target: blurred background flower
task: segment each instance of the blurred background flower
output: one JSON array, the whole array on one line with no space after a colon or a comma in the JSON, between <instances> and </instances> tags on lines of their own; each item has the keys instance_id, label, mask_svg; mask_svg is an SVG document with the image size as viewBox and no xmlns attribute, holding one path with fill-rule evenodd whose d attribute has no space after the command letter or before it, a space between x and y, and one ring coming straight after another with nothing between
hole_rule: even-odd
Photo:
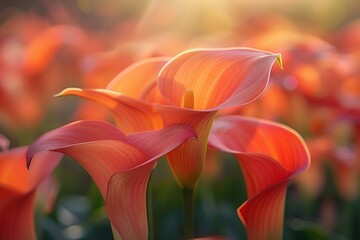
<instances>
[{"instance_id":1,"label":"blurred background flower","mask_svg":"<svg viewBox=\"0 0 360 240\"><path fill-rule=\"evenodd\" d=\"M132 1L110 0L27 0L2 0L0 4L0 133L7 137L12 148L28 145L43 133L77 119L97 119L113 121L108 110L97 104L75 98L52 98L66 87L93 88L104 88L118 73L135 62L150 57L172 57L186 49L200 47L249 47L282 53L284 69L274 68L267 90L260 98L247 106L225 111L277 121L292 127L301 134L309 146L312 162L308 171L298 176L290 183L286 200L284 227L284 239L360 239L360 233L360 163L360 2L353 0L296 0L292 1L266 0L239 1L233 0L218 1L214 0L138 0ZM111 228L104 211L102 199L95 185L85 171L66 157L54 171L60 186L53 213L45 217L36 218L38 239L112 239ZM241 171L234 157L227 154L208 154L203 175L200 180L196 197L196 236L224 236L228 239L246 239L244 228L238 218L236 210L246 199L245 185ZM159 161L151 177L149 194L153 200L149 204L153 216L150 237L154 239L180 239L182 234L181 193L173 179L166 161ZM241 191L233 192L234 186Z\"/></svg>"}]
</instances>

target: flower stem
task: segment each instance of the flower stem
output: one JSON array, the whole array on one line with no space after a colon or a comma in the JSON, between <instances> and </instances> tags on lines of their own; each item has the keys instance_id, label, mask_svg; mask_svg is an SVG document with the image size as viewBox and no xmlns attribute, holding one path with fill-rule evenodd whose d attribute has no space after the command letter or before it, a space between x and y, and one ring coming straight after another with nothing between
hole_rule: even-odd
<instances>
[{"instance_id":1,"label":"flower stem","mask_svg":"<svg viewBox=\"0 0 360 240\"><path fill-rule=\"evenodd\" d=\"M195 225L194 216L194 189L184 188L183 190L182 188L183 198L184 201L183 204L184 210L183 208L184 214L184 239L193 239L194 237L194 223Z\"/></svg>"}]
</instances>

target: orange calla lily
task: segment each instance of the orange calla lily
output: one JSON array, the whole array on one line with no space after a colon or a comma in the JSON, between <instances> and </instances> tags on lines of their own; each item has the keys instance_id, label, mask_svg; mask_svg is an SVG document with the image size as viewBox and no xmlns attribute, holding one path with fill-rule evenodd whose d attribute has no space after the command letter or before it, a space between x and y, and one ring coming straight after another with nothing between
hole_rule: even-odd
<instances>
[{"instance_id":1,"label":"orange calla lily","mask_svg":"<svg viewBox=\"0 0 360 240\"><path fill-rule=\"evenodd\" d=\"M238 214L247 231L249 239L282 239L284 210L285 204L286 189L290 180L300 173L308 168L310 163L310 157L309 152L302 138L293 130L283 125L273 122L246 117L236 116L224 116L218 118L212 128L209 139L209 144L217 149L226 152L233 153L237 159L243 172L246 184L248 196L248 200L238 208Z\"/></svg>"},{"instance_id":2,"label":"orange calla lily","mask_svg":"<svg viewBox=\"0 0 360 240\"><path fill-rule=\"evenodd\" d=\"M147 239L148 231L146 209L146 189L149 176L158 158L171 150L189 138L196 137L195 133L192 129L185 125L176 125L156 131L142 132L126 135L116 127L108 123L99 121L78 121L54 130L45 134L36 140L30 147L27 153L27 165L32 168L32 158L41 152L46 151L59 152L68 155L79 162L91 176L98 187L101 194L105 200L105 209L113 226L116 229L115 236L120 235L122 239Z\"/></svg>"},{"instance_id":3,"label":"orange calla lily","mask_svg":"<svg viewBox=\"0 0 360 240\"><path fill-rule=\"evenodd\" d=\"M25 155L28 147L18 147L4 151L0 153L0 239L12 239L16 240L29 239L36 239L34 219L34 214L35 198L37 191L41 188L41 184L50 177L52 171L60 160L60 155L56 154L42 153L37 156L32 167L33 171L31 172L27 170L25 163ZM45 210L48 211L52 204L48 202ZM51 198L50 201L55 199Z\"/></svg>"},{"instance_id":4,"label":"orange calla lily","mask_svg":"<svg viewBox=\"0 0 360 240\"><path fill-rule=\"evenodd\" d=\"M207 139L211 126L218 110L239 106L255 100L265 89L267 85L271 68L276 60L281 61L280 55L246 48L230 48L226 49L201 49L184 52L175 57L164 66L159 74L158 81L158 87L163 96L176 106L157 106L164 119L165 126L173 124L174 122L185 123L193 127L199 136L199 142L186 142L168 155L169 164L179 184L183 188L193 189L197 182L202 171L206 153Z\"/></svg>"},{"instance_id":5,"label":"orange calla lily","mask_svg":"<svg viewBox=\"0 0 360 240\"><path fill-rule=\"evenodd\" d=\"M177 123L183 123L192 127L197 133L199 140L195 141L191 140L175 150L168 155L169 163L177 181L182 188L194 189L202 170L206 149L208 133L218 110L243 105L256 99L264 90L268 82L271 68L276 60L281 61L280 55L247 48L226 48L222 49L196 49L182 53L169 60L158 58L148 60L130 67L120 74L109 84L108 89L113 91L96 90L66 89L59 95L76 95L97 101L112 110L117 117L122 116L125 120L120 123L118 127L133 130L138 129L142 126L152 122L149 127L158 128L162 126L170 126ZM139 107L124 107L124 100L131 106L135 104ZM131 96L134 100L130 103L125 95ZM140 114L139 109L146 113L146 118ZM139 105L139 99L145 100ZM149 117L156 120L149 121ZM140 83L134 86L135 82Z\"/></svg>"}]
</instances>

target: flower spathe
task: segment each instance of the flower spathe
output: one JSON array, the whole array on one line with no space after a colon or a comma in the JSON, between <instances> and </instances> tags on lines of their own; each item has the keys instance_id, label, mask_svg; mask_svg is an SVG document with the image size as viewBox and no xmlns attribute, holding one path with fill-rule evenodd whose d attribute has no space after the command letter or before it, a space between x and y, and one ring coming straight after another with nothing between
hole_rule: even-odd
<instances>
[{"instance_id":1,"label":"flower spathe","mask_svg":"<svg viewBox=\"0 0 360 240\"><path fill-rule=\"evenodd\" d=\"M158 111L149 102L137 99L132 98L121 93L110 90L104 89L89 89L71 88L67 88L60 93L55 96L60 96L73 95L83 97L83 98L93 100L103 105L112 111L117 125L124 133L131 133L143 131L157 130L163 127L162 118Z\"/></svg>"},{"instance_id":2,"label":"flower spathe","mask_svg":"<svg viewBox=\"0 0 360 240\"><path fill-rule=\"evenodd\" d=\"M277 59L281 64L280 55L247 48L227 48L223 49L198 49L187 51L176 56L163 67L158 77L158 88L161 94L171 102L173 106L165 105L157 106L164 119L164 126L170 125L175 122L188 124L194 128L199 137L199 142L187 141L167 155L171 169L180 186L191 189L195 188L203 168L209 132L218 110L244 105L256 99L265 89L268 83L271 68Z\"/></svg>"},{"instance_id":3,"label":"flower spathe","mask_svg":"<svg viewBox=\"0 0 360 240\"><path fill-rule=\"evenodd\" d=\"M128 133L153 130L159 129L163 127L162 119L160 114L152 105L153 102L162 102L163 98L157 90L156 86L157 74L166 63L169 58L158 57L160 58L151 58L137 62L118 74L109 84L106 89L91 89L67 88L55 96L67 96L72 95L95 101L111 110L113 114L117 125L123 132Z\"/></svg>"},{"instance_id":4,"label":"flower spathe","mask_svg":"<svg viewBox=\"0 0 360 240\"><path fill-rule=\"evenodd\" d=\"M186 51L172 58L162 69L158 77L158 87L163 96L171 101L176 106L184 107L184 96L186 92L192 91L194 96L193 108L199 110L218 110L242 105L251 102L261 95L267 86L271 69L275 61L279 62L281 67L281 55L248 48L220 48L218 49L198 49Z\"/></svg>"},{"instance_id":5,"label":"flower spathe","mask_svg":"<svg viewBox=\"0 0 360 240\"><path fill-rule=\"evenodd\" d=\"M34 219L35 198L38 191L41 187L41 184L45 181L49 183L52 171L60 160L59 154L42 153L35 157L35 162L33 166L33 172L28 171L25 164L25 155L27 150L27 146L8 149L0 153L0 239L29 240L35 240L36 238ZM42 199L47 206L52 206L52 203L47 201L53 201L53 194L49 194L45 197L51 199ZM48 211L49 209L46 205L44 210ZM54 188L53 182L50 182L52 188ZM0 139L2 138L0 134Z\"/></svg>"},{"instance_id":6,"label":"flower spathe","mask_svg":"<svg viewBox=\"0 0 360 240\"><path fill-rule=\"evenodd\" d=\"M247 231L248 238L252 240L263 239L282 239L284 209L287 184L292 179L298 174L307 169L310 163L310 157L309 152L302 138L293 130L283 125L273 122L246 117L236 116L224 116L218 118L214 124L209 137L209 144L217 149L226 152L233 153L237 159L243 172L247 188L248 200L238 208L238 214Z\"/></svg>"},{"instance_id":7,"label":"flower spathe","mask_svg":"<svg viewBox=\"0 0 360 240\"><path fill-rule=\"evenodd\" d=\"M105 201L105 209L113 226L122 239L147 239L148 231L146 209L146 189L149 176L158 158L176 147L185 140L196 136L195 132L189 127L185 125L176 125L156 131L142 132L126 135L116 127L108 123L100 121L79 121L64 126L47 133L36 140L30 147L27 153L27 163L30 167L32 157L43 151L51 151L63 153L73 158L83 166L93 179Z\"/></svg>"}]
</instances>

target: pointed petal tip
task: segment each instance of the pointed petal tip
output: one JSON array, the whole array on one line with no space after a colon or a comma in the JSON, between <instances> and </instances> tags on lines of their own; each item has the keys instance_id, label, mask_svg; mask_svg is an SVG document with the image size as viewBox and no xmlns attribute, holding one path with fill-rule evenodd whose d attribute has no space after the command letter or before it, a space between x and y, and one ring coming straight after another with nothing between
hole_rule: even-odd
<instances>
[{"instance_id":1,"label":"pointed petal tip","mask_svg":"<svg viewBox=\"0 0 360 240\"><path fill-rule=\"evenodd\" d=\"M72 91L83 91L79 88L67 88L58 93L53 95L53 97L60 97L65 96L71 94Z\"/></svg>"},{"instance_id":2,"label":"pointed petal tip","mask_svg":"<svg viewBox=\"0 0 360 240\"><path fill-rule=\"evenodd\" d=\"M27 149L26 154L26 158L25 159L27 170L30 170L30 166L32 158L31 153L30 154L29 149Z\"/></svg>"},{"instance_id":3,"label":"pointed petal tip","mask_svg":"<svg viewBox=\"0 0 360 240\"><path fill-rule=\"evenodd\" d=\"M33 158L33 154L29 151L29 147L28 150L26 152L26 156L25 160L26 164L26 167L29 172L31 172L30 166Z\"/></svg>"}]
</instances>

